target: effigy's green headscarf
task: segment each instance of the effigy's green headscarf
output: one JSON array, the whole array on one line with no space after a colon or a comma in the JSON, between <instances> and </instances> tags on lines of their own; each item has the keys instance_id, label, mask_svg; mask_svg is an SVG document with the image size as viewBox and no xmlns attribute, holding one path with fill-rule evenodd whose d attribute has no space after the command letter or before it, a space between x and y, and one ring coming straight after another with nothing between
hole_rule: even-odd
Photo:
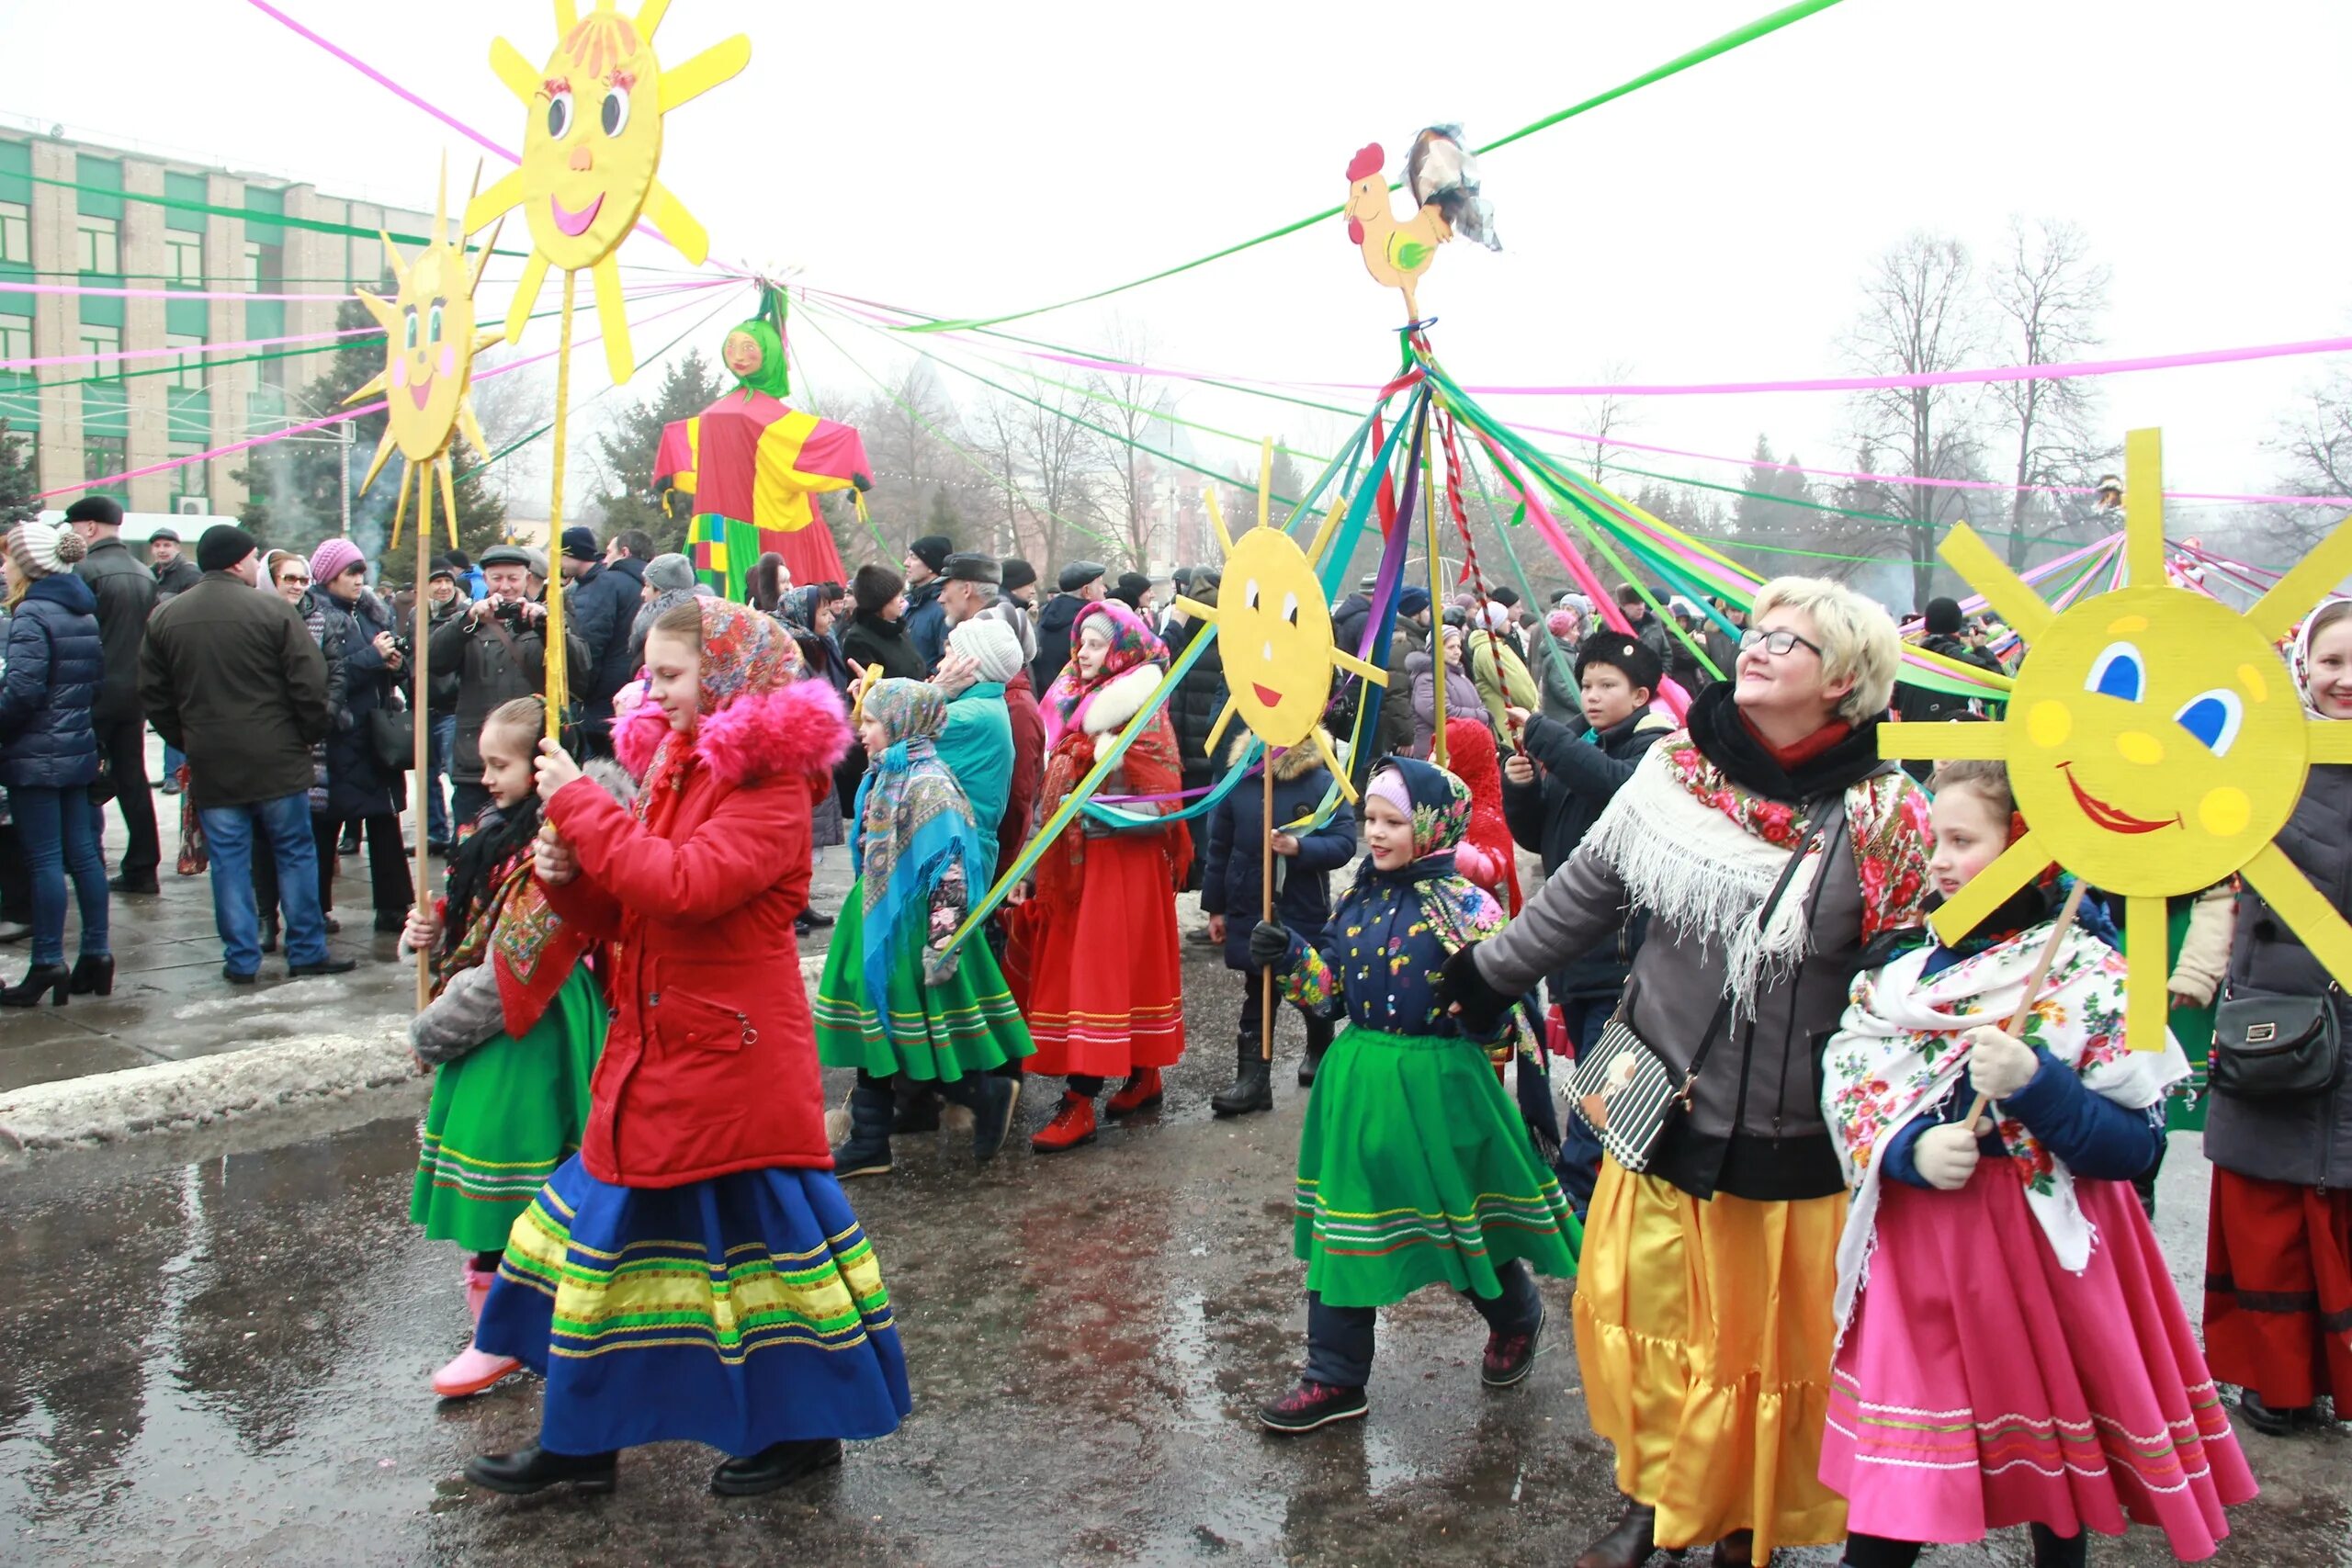
<instances>
[{"instance_id":1,"label":"effigy's green headscarf","mask_svg":"<svg viewBox=\"0 0 2352 1568\"><path fill-rule=\"evenodd\" d=\"M782 334L775 322L763 316L746 321L730 329L722 349L721 360L744 389L784 400L789 393L788 366ZM747 376L737 372L728 349L739 335L749 338L760 353L759 367Z\"/></svg>"}]
</instances>

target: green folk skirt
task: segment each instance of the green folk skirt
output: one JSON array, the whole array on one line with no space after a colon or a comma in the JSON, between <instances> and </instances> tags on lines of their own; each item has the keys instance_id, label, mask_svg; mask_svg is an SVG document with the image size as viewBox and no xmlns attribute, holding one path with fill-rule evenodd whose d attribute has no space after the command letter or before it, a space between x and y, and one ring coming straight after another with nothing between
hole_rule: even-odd
<instances>
[{"instance_id":1,"label":"green folk skirt","mask_svg":"<svg viewBox=\"0 0 2352 1568\"><path fill-rule=\"evenodd\" d=\"M887 979L888 1030L873 1010L864 984L863 878L849 892L835 927L813 1008L820 1061L826 1066L860 1068L876 1077L903 1075L915 1080L951 1082L1032 1055L1035 1049L1028 1028L984 939L976 934L961 947L956 975L941 986L928 985L922 975L922 932L902 932L899 960ZM919 906L904 917L910 926L928 918Z\"/></svg>"},{"instance_id":2,"label":"green folk skirt","mask_svg":"<svg viewBox=\"0 0 2352 1568\"><path fill-rule=\"evenodd\" d=\"M1332 1306L1376 1307L1396 1303L1424 1285L1441 1283L1484 1297L1501 1294L1497 1266L1517 1258L1555 1277L1573 1277L1581 1232L1554 1177L1541 1163L1532 1139L1481 1049L1459 1039L1403 1036L1355 1027L1340 1034L1319 1068L1302 1131L1295 1201L1295 1251L1307 1265L1307 1287Z\"/></svg>"},{"instance_id":3,"label":"green folk skirt","mask_svg":"<svg viewBox=\"0 0 2352 1568\"><path fill-rule=\"evenodd\" d=\"M424 1128L411 1215L432 1240L448 1240L477 1253L503 1249L512 1225L560 1165L580 1146L589 1116L591 1078L606 1033L606 1009L596 982L584 966L576 967L537 1023L520 1039L503 1033L437 1070Z\"/></svg>"}]
</instances>

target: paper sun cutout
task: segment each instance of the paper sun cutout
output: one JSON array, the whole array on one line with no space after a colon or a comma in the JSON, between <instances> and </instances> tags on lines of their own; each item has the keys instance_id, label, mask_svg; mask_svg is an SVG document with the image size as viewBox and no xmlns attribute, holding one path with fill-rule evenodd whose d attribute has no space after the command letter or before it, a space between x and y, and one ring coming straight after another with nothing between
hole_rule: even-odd
<instances>
[{"instance_id":1,"label":"paper sun cutout","mask_svg":"<svg viewBox=\"0 0 2352 1568\"><path fill-rule=\"evenodd\" d=\"M2352 527L2340 526L2244 615L2168 581L2165 568L2160 433L2146 429L2127 435L2126 547L2130 585L2054 612L1965 525L1954 526L1939 553L2022 637L2028 648L2004 721L1985 724L1891 724L1881 727L1881 754L1889 758L2004 760L2027 832L1930 918L1939 941L1957 942L2016 891L2054 864L2126 900L2130 976L2126 1033L2134 1049L2161 1049L2166 1021L2166 900L2242 874L2336 976L2352 984L2352 928L2272 840L2296 808L2312 762L2352 762L2352 725L2311 719L2272 644L2352 570Z\"/></svg>"},{"instance_id":2,"label":"paper sun cutout","mask_svg":"<svg viewBox=\"0 0 2352 1568\"><path fill-rule=\"evenodd\" d=\"M425 469L417 500L420 519L429 517L431 488L436 479L453 548L457 543L454 479L448 449L460 430L480 453L490 451L469 400L473 355L499 339L495 332L477 335L474 291L495 243L495 233L469 265L464 241L447 241L446 164L438 193L431 240L412 262L405 261L388 234L381 237L399 288L389 301L363 288L355 292L386 333L386 369L345 399L345 404L381 396L388 401L387 427L360 488L369 488L396 448L406 460L393 517L391 543L396 547L416 475Z\"/></svg>"},{"instance_id":3,"label":"paper sun cutout","mask_svg":"<svg viewBox=\"0 0 2352 1568\"><path fill-rule=\"evenodd\" d=\"M691 265L705 261L709 243L704 228L657 178L666 115L741 72L750 60L751 41L740 34L665 72L657 61L652 41L670 0L647 0L633 20L616 12L613 0L602 0L582 18L573 0L554 0L558 43L540 70L503 38L493 41L492 68L528 111L521 164L469 204L465 219L468 233L518 205L525 214L535 246L518 280L503 333L507 343L518 342L549 268L592 271L608 366L614 382L627 382L635 367L614 252L643 214Z\"/></svg>"},{"instance_id":4,"label":"paper sun cutout","mask_svg":"<svg viewBox=\"0 0 2352 1568\"><path fill-rule=\"evenodd\" d=\"M1228 533L1213 489L1206 494L1209 512L1225 553L1219 603L1215 608L1180 595L1176 602L1188 615L1216 627L1229 697L1210 732L1206 747L1212 754L1237 712L1251 733L1272 749L1287 749L1310 740L1351 802L1357 795L1319 727L1329 695L1333 666L1385 685L1388 672L1336 648L1330 617L1313 569L1344 509L1336 505L1308 551L1270 524L1272 440L1262 446L1258 497L1259 523L1236 542Z\"/></svg>"}]
</instances>

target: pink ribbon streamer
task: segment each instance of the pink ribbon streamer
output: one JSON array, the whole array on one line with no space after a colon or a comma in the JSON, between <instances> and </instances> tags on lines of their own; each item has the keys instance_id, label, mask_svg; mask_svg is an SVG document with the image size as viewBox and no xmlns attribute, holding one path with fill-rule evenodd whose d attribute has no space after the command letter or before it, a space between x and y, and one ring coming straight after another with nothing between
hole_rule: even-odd
<instances>
[{"instance_id":1,"label":"pink ribbon streamer","mask_svg":"<svg viewBox=\"0 0 2352 1568\"><path fill-rule=\"evenodd\" d=\"M297 301L343 300L356 297L348 294L308 293L270 293L241 291L208 291L178 288L134 288L0 280L0 293L139 299L190 299L195 300Z\"/></svg>"},{"instance_id":2,"label":"pink ribbon streamer","mask_svg":"<svg viewBox=\"0 0 2352 1568\"><path fill-rule=\"evenodd\" d=\"M38 501L94 489L240 452L380 412L388 406L384 400L378 401L198 453L114 474L86 478L78 482L40 492L30 499ZM475 380L486 380L557 356L560 347L520 357L477 374ZM703 303L700 299L688 299L664 310L650 313L633 325L644 325ZM573 341L576 349L599 342L604 334L602 328L595 333ZM731 283L734 279L712 279L704 288Z\"/></svg>"}]
</instances>

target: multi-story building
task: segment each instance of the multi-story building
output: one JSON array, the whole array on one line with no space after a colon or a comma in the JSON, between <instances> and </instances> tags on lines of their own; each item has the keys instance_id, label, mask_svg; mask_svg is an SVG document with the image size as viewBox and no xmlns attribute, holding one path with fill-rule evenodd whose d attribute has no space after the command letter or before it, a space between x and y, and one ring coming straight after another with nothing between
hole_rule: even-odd
<instances>
[{"instance_id":1,"label":"multi-story building","mask_svg":"<svg viewBox=\"0 0 2352 1568\"><path fill-rule=\"evenodd\" d=\"M322 370L334 342L288 342L208 354L206 346L334 333L338 307L355 284L372 285L384 272L379 229L413 241L431 229L429 214L321 194L312 186L0 125L0 283L252 296L185 299L0 289L0 414L15 435L32 436L41 490L56 490L210 449L333 411L302 408L299 391ZM246 501L232 457L189 464L148 477L96 485L138 513L196 511L233 515ZM134 355L148 349L175 353L26 367L13 363L60 355Z\"/></svg>"}]
</instances>

